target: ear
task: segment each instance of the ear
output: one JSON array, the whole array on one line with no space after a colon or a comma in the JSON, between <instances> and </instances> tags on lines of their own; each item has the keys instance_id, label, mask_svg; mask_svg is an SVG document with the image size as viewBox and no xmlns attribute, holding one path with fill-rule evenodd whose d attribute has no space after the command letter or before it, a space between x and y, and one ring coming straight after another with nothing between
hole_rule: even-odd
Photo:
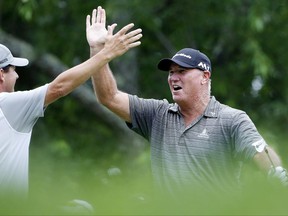
<instances>
[{"instance_id":1,"label":"ear","mask_svg":"<svg viewBox=\"0 0 288 216\"><path fill-rule=\"evenodd\" d=\"M201 82L201 84L204 84L209 81L211 74L209 71L204 71L203 74L203 78Z\"/></svg>"},{"instance_id":2,"label":"ear","mask_svg":"<svg viewBox=\"0 0 288 216\"><path fill-rule=\"evenodd\" d=\"M204 75L206 79L210 79L211 75L212 74L208 71L204 71Z\"/></svg>"},{"instance_id":3,"label":"ear","mask_svg":"<svg viewBox=\"0 0 288 216\"><path fill-rule=\"evenodd\" d=\"M4 81L4 71L1 67L0 70L0 81Z\"/></svg>"}]
</instances>

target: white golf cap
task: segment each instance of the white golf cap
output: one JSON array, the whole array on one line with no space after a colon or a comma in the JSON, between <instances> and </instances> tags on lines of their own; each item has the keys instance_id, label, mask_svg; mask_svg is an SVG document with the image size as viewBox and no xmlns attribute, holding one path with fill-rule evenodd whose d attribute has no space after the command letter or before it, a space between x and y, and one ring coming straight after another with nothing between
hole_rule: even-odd
<instances>
[{"instance_id":1,"label":"white golf cap","mask_svg":"<svg viewBox=\"0 0 288 216\"><path fill-rule=\"evenodd\" d=\"M13 56L10 50L5 46L1 44L0 45L0 68L1 68L5 67L9 65L18 66L24 66L28 65L29 62L28 59L24 58L13 57Z\"/></svg>"}]
</instances>

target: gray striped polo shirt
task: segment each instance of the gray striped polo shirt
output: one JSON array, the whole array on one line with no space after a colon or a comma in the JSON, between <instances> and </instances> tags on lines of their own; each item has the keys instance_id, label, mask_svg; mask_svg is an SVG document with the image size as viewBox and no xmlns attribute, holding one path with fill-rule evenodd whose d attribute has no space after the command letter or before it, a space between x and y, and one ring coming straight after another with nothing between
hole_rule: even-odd
<instances>
[{"instance_id":1,"label":"gray striped polo shirt","mask_svg":"<svg viewBox=\"0 0 288 216\"><path fill-rule=\"evenodd\" d=\"M133 130L148 140L151 145L151 163L152 173L156 181L161 185L170 188L172 185L181 187L185 184L190 184L209 185L215 188L215 183L220 183L226 185L229 183L233 186L238 180L237 176L240 169L240 162L246 162L251 160L255 154L257 150L251 145L255 142L262 140L265 142L248 115L244 112L219 103L213 96L203 114L190 125L185 127L184 120L178 108L178 105L170 103L166 100L144 99L135 96L129 95L130 109L132 123L127 125Z\"/></svg>"}]
</instances>

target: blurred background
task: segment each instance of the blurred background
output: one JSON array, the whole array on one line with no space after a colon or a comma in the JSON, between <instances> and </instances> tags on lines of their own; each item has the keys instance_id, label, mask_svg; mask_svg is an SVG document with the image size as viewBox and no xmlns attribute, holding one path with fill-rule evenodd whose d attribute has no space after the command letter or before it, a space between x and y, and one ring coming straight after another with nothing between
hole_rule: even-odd
<instances>
[{"instance_id":1,"label":"blurred background","mask_svg":"<svg viewBox=\"0 0 288 216\"><path fill-rule=\"evenodd\" d=\"M61 72L89 58L89 49L85 35L86 15L91 14L93 9L100 5L106 9L107 24L118 23L116 31L131 22L143 30L142 44L110 63L120 90L146 98L165 98L172 102L167 82L167 74L158 71L156 65L161 58L170 57L177 51L185 47L190 47L201 50L209 57L212 63L212 94L221 102L246 111L268 143L275 148L282 158L284 166L288 166L288 111L287 107L288 97L287 55L288 45L288 0L282 0L139 0L0 0L0 42L9 47L14 55L28 58L31 62L27 68L18 68L19 77L15 90L25 90L34 88L49 82ZM36 213L47 213L56 206L69 200L81 199L91 202L99 214L111 214L162 213L167 215L169 211L165 202L156 210L150 206L151 212L144 211L143 205L151 195L150 160L149 143L125 127L125 123L96 102L90 79L86 84L80 87L68 96L49 106L45 112L45 118L40 119L34 128L30 150L30 196L33 201L28 210L29 214ZM253 206L245 210L236 208L238 213L262 213L263 209L258 206ZM236 209L218 208L215 204L210 213L234 213ZM287 212L287 207L277 205L273 211L279 214ZM280 195L272 194L267 202L284 200ZM198 209L198 214L208 211L205 207ZM192 213L188 210L180 213Z\"/></svg>"}]
</instances>

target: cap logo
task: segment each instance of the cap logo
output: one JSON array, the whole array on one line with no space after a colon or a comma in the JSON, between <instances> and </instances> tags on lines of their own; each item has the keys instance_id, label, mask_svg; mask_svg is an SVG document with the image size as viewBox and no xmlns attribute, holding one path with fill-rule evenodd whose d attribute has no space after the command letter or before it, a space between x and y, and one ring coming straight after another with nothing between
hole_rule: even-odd
<instances>
[{"instance_id":1,"label":"cap logo","mask_svg":"<svg viewBox=\"0 0 288 216\"><path fill-rule=\"evenodd\" d=\"M210 71L210 67L205 64L206 63L201 62L197 65L200 67L204 69L205 70Z\"/></svg>"},{"instance_id":2,"label":"cap logo","mask_svg":"<svg viewBox=\"0 0 288 216\"><path fill-rule=\"evenodd\" d=\"M8 59L6 58L2 60L1 59L0 64L2 64L8 61Z\"/></svg>"},{"instance_id":3,"label":"cap logo","mask_svg":"<svg viewBox=\"0 0 288 216\"><path fill-rule=\"evenodd\" d=\"M175 58L176 56L180 56L191 59L192 57L189 55L187 55L182 53L178 53L176 54L171 58Z\"/></svg>"}]
</instances>

